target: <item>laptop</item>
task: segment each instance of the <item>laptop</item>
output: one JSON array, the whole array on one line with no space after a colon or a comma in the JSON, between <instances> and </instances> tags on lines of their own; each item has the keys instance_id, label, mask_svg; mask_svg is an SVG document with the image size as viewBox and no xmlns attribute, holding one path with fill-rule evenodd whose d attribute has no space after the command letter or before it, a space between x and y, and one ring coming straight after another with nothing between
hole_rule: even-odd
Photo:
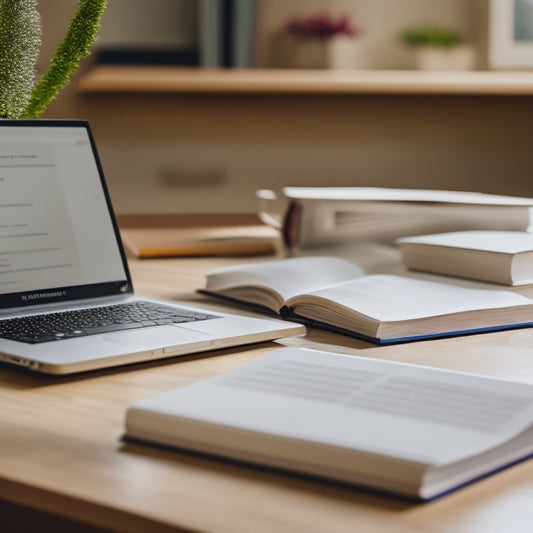
<instances>
[{"instance_id":1,"label":"laptop","mask_svg":"<svg viewBox=\"0 0 533 533\"><path fill-rule=\"evenodd\" d=\"M304 333L304 326L280 320L247 317L203 310L135 295L119 233L89 123L79 120L0 120L0 361L51 374L66 374L151 360L270 340Z\"/></svg>"}]
</instances>

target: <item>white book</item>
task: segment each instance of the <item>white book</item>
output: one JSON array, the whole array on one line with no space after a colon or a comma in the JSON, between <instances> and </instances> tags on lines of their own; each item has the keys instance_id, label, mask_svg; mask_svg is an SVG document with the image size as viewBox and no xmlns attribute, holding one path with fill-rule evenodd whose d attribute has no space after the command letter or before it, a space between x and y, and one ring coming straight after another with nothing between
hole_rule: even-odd
<instances>
[{"instance_id":1,"label":"white book","mask_svg":"<svg viewBox=\"0 0 533 533\"><path fill-rule=\"evenodd\" d=\"M410 189L375 187L286 187L282 190L287 197L304 199L309 200L364 201L408 202L441 203L468 204L472 205L533 206L533 198L498 195L477 192L428 189Z\"/></svg>"},{"instance_id":2,"label":"white book","mask_svg":"<svg viewBox=\"0 0 533 533\"><path fill-rule=\"evenodd\" d=\"M528 232L510 231L461 231L401 238L397 240L405 267L411 269L514 286L533 283L533 234Z\"/></svg>"},{"instance_id":3,"label":"white book","mask_svg":"<svg viewBox=\"0 0 533 533\"><path fill-rule=\"evenodd\" d=\"M283 233L287 247L302 247L359 241L373 241L392 245L397 238L406 236L449 231L480 230L526 231L530 226L533 199L471 192L437 190L358 187L286 187L282 191L290 203L284 218Z\"/></svg>"},{"instance_id":4,"label":"white book","mask_svg":"<svg viewBox=\"0 0 533 533\"><path fill-rule=\"evenodd\" d=\"M127 411L125 437L131 439L191 450L349 483L424 500L432 499L524 459L533 453L533 386L470 374L382 360L293 348L285 348L230 372L134 404Z\"/></svg>"},{"instance_id":5,"label":"white book","mask_svg":"<svg viewBox=\"0 0 533 533\"><path fill-rule=\"evenodd\" d=\"M214 270L207 277L206 286L201 292L224 300L230 303L278 314L287 319L301 321L309 325L333 330L379 344L385 344L529 326L533 326L533 300L523 295L498 289L475 289L395 275L378 274L366 275L356 264L341 258L316 256L294 258L231 266Z\"/></svg>"}]
</instances>

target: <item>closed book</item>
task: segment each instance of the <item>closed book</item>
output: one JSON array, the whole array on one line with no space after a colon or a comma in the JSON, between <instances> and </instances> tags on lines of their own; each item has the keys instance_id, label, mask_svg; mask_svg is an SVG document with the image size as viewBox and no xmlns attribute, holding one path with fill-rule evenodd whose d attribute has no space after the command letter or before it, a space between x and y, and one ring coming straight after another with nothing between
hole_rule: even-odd
<instances>
[{"instance_id":1,"label":"closed book","mask_svg":"<svg viewBox=\"0 0 533 533\"><path fill-rule=\"evenodd\" d=\"M234 8L232 28L232 67L237 68L249 68L254 66L255 45L254 45L256 25L256 0L234 0Z\"/></svg>"},{"instance_id":2,"label":"closed book","mask_svg":"<svg viewBox=\"0 0 533 533\"><path fill-rule=\"evenodd\" d=\"M199 10L199 24L200 58L200 67L218 68L223 66L223 59L222 55L223 51L223 3L219 0L201 0L198 2Z\"/></svg>"},{"instance_id":3,"label":"closed book","mask_svg":"<svg viewBox=\"0 0 533 533\"><path fill-rule=\"evenodd\" d=\"M531 224L531 211L533 199L471 192L436 190L359 187L286 187L283 191L289 205L285 214L282 228L286 247L293 248L351 242L372 241L391 245L398 238L413 235L442 232L473 230L527 231Z\"/></svg>"},{"instance_id":4,"label":"closed book","mask_svg":"<svg viewBox=\"0 0 533 533\"><path fill-rule=\"evenodd\" d=\"M121 234L124 246L127 252L135 257L144 258L195 256L247 256L275 254L279 247L279 235L272 227L259 226L232 226L177 228L178 227L154 228L121 228Z\"/></svg>"},{"instance_id":5,"label":"closed book","mask_svg":"<svg viewBox=\"0 0 533 533\"><path fill-rule=\"evenodd\" d=\"M404 265L410 269L466 278L512 286L533 284L533 234L528 232L500 231L461 231L401 238L396 241L400 248Z\"/></svg>"},{"instance_id":6,"label":"closed book","mask_svg":"<svg viewBox=\"0 0 533 533\"><path fill-rule=\"evenodd\" d=\"M127 439L209 454L239 461L343 482L421 500L434 499L527 458L533 453L533 386L470 374L369 358L296 348L284 348L229 372L134 404L127 410L125 432Z\"/></svg>"}]
</instances>

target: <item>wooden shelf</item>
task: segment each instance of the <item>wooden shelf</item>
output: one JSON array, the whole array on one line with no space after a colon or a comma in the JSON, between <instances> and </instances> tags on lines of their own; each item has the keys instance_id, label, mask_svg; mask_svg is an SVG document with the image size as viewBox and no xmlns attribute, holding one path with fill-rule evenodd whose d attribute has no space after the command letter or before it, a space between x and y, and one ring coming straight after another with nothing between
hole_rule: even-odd
<instances>
[{"instance_id":1,"label":"wooden shelf","mask_svg":"<svg viewBox=\"0 0 533 533\"><path fill-rule=\"evenodd\" d=\"M417 94L484 95L533 95L533 72L507 72L473 71L466 72L394 71L379 70L371 71L290 70L276 69L212 69L150 66L99 66L86 73L80 80L78 89L84 93L234 93L297 94Z\"/></svg>"}]
</instances>

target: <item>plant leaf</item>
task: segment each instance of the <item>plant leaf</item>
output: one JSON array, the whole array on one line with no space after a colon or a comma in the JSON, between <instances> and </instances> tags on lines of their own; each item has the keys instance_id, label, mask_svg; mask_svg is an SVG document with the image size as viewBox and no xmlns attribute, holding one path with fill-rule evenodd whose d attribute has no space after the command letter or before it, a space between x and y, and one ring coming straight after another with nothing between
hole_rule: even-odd
<instances>
[{"instance_id":1,"label":"plant leaf","mask_svg":"<svg viewBox=\"0 0 533 533\"><path fill-rule=\"evenodd\" d=\"M72 19L65 37L56 50L52 58L48 69L35 85L29 102L22 114L22 118L37 118L44 112L60 90L68 85L70 77L79 67L80 61L90 54L91 47L95 43L100 26L100 21L107 5L107 0L80 0L76 11Z\"/></svg>"},{"instance_id":2,"label":"plant leaf","mask_svg":"<svg viewBox=\"0 0 533 533\"><path fill-rule=\"evenodd\" d=\"M18 118L29 101L35 78L35 67L39 54L41 43L41 20L37 7L37 0L0 0L0 117L7 118Z\"/></svg>"}]
</instances>

